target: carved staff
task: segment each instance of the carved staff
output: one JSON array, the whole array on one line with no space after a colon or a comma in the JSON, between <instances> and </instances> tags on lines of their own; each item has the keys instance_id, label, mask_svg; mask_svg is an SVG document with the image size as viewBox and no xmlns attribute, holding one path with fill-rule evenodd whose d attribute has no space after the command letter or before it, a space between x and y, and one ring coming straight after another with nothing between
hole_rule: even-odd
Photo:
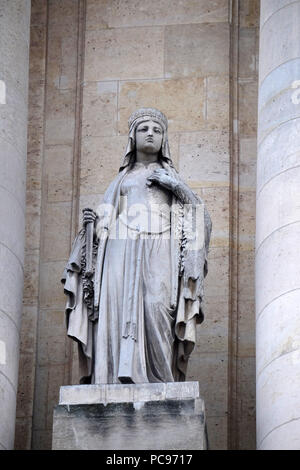
<instances>
[{"instance_id":1,"label":"carved staff","mask_svg":"<svg viewBox=\"0 0 300 470\"><path fill-rule=\"evenodd\" d=\"M88 219L85 226L85 235L86 247L85 256L86 260L85 273L86 277L91 277L93 273L93 241L94 229L94 225L93 214L92 216L93 211L90 209L84 209L83 211L84 217L88 218Z\"/></svg>"}]
</instances>

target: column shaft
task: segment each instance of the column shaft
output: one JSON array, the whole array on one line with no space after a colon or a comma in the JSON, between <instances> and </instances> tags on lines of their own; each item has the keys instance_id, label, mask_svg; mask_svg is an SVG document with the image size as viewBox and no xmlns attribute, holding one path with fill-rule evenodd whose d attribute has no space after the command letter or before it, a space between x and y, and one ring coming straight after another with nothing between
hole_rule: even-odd
<instances>
[{"instance_id":1,"label":"column shaft","mask_svg":"<svg viewBox=\"0 0 300 470\"><path fill-rule=\"evenodd\" d=\"M257 377L257 445L259 449L300 449L300 247L300 61L300 1L290 0L261 0L259 95L258 117L257 209L256 258L256 301Z\"/></svg>"},{"instance_id":2,"label":"column shaft","mask_svg":"<svg viewBox=\"0 0 300 470\"><path fill-rule=\"evenodd\" d=\"M27 131L27 103L28 87L30 7L30 0L0 0L0 154L0 418L0 449L12 449L14 442L15 416L19 350L19 335L22 306L25 223L25 189L26 167Z\"/></svg>"}]
</instances>

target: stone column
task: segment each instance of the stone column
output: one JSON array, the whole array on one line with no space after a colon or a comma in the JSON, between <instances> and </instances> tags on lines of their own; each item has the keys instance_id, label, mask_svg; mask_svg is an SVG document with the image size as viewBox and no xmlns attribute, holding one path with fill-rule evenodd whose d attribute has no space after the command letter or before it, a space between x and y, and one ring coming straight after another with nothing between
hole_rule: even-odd
<instances>
[{"instance_id":1,"label":"stone column","mask_svg":"<svg viewBox=\"0 0 300 470\"><path fill-rule=\"evenodd\" d=\"M14 439L16 398L18 370L19 342L19 336L22 307L25 215L25 188L26 166L27 130L27 99L28 91L29 53L30 0L0 0L0 154L0 418L0 449L13 449Z\"/></svg>"},{"instance_id":2,"label":"stone column","mask_svg":"<svg viewBox=\"0 0 300 470\"><path fill-rule=\"evenodd\" d=\"M288 0L261 0L259 99L257 198L256 271L257 351L257 445L259 449L300 449L300 1Z\"/></svg>"}]
</instances>

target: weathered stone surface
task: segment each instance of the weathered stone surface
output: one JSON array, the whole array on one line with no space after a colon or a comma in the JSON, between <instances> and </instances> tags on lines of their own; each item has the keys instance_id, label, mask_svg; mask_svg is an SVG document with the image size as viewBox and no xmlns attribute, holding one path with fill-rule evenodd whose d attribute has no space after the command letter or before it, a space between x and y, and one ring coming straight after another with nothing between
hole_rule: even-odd
<instances>
[{"instance_id":1,"label":"weathered stone surface","mask_svg":"<svg viewBox=\"0 0 300 470\"><path fill-rule=\"evenodd\" d=\"M204 96L204 80L201 78L188 78L184 79L164 80L155 80L132 82L121 82L120 86L119 103L119 133L123 134L127 134L128 130L128 116L141 106L149 106L156 107L162 111L168 118L170 132L202 130L204 126L205 115Z\"/></svg>"},{"instance_id":2,"label":"weathered stone surface","mask_svg":"<svg viewBox=\"0 0 300 470\"><path fill-rule=\"evenodd\" d=\"M240 115L240 131L241 135L248 136L256 136L257 132L257 112L258 90L256 81L250 81L252 82L241 83L239 88L240 90L239 95L240 107L239 105Z\"/></svg>"},{"instance_id":3,"label":"weathered stone surface","mask_svg":"<svg viewBox=\"0 0 300 470\"><path fill-rule=\"evenodd\" d=\"M177 383L167 384L113 385L76 386L77 390L69 390L64 402L55 408L54 413L53 438L53 449L124 449L128 450L141 449L205 449L205 422L204 401L199 397L198 384ZM83 387L93 387L86 392L88 404L85 403ZM81 404L70 404L78 392L82 395L76 398ZM62 395L67 391L65 386L62 390L60 403L62 403ZM104 397L100 398L105 388Z\"/></svg>"},{"instance_id":4,"label":"weathered stone surface","mask_svg":"<svg viewBox=\"0 0 300 470\"><path fill-rule=\"evenodd\" d=\"M225 351L209 353L205 352L192 355L189 361L188 370L188 380L198 380L201 385L201 395L205 403L206 412L207 416L220 416L223 412L227 410L228 392L227 388L222 385L227 379L228 362L227 351L227 347ZM199 368L199 361L201 361L201 368Z\"/></svg>"},{"instance_id":5,"label":"weathered stone surface","mask_svg":"<svg viewBox=\"0 0 300 470\"><path fill-rule=\"evenodd\" d=\"M82 149L81 170L80 179L81 177L81 194L83 195L95 193L104 193L113 177L117 175L120 166L126 149L127 137L123 136L114 136L112 137L90 137L83 139Z\"/></svg>"},{"instance_id":6,"label":"weathered stone surface","mask_svg":"<svg viewBox=\"0 0 300 470\"><path fill-rule=\"evenodd\" d=\"M221 77L215 76L210 76L206 78L206 105L205 109L206 121L206 128L211 129L221 129L228 130L229 110L229 80L227 75Z\"/></svg>"},{"instance_id":7,"label":"weathered stone surface","mask_svg":"<svg viewBox=\"0 0 300 470\"><path fill-rule=\"evenodd\" d=\"M158 27L154 28L140 28L116 29L93 31L88 31L86 35L85 67L84 80L89 81L114 80L152 78L163 78L163 29Z\"/></svg>"},{"instance_id":8,"label":"weathered stone surface","mask_svg":"<svg viewBox=\"0 0 300 470\"><path fill-rule=\"evenodd\" d=\"M240 28L239 35L239 77L243 78L247 78L256 77L258 70L258 65L257 61L258 57L257 52L257 32L255 28Z\"/></svg>"},{"instance_id":9,"label":"weathered stone surface","mask_svg":"<svg viewBox=\"0 0 300 470\"><path fill-rule=\"evenodd\" d=\"M167 26L165 30L165 78L188 77L196 76L200 77L217 74L224 75L228 75L229 57L229 26L226 22L221 24L203 24Z\"/></svg>"},{"instance_id":10,"label":"weathered stone surface","mask_svg":"<svg viewBox=\"0 0 300 470\"><path fill-rule=\"evenodd\" d=\"M118 83L113 81L114 82L93 82L85 84L83 91L83 103L82 132L84 137L93 136L93 137L110 136L117 134L117 103Z\"/></svg>"},{"instance_id":11,"label":"weathered stone surface","mask_svg":"<svg viewBox=\"0 0 300 470\"><path fill-rule=\"evenodd\" d=\"M194 183L199 182L199 183L212 181L217 182L229 181L229 134L225 131L216 131L211 132L203 131L204 132L186 133L180 135L180 158L179 171L181 175L187 182Z\"/></svg>"},{"instance_id":12,"label":"weathered stone surface","mask_svg":"<svg viewBox=\"0 0 300 470\"><path fill-rule=\"evenodd\" d=\"M60 388L60 392L59 405L103 404L112 403L120 403L135 402L139 403L151 401L159 401L173 399L179 400L194 399L199 398L199 386L197 382L176 382L172 383L126 384L104 384L98 385L96 384L87 386L83 385L64 386Z\"/></svg>"},{"instance_id":13,"label":"weathered stone surface","mask_svg":"<svg viewBox=\"0 0 300 470\"><path fill-rule=\"evenodd\" d=\"M105 0L88 0L87 5L87 29L94 29L107 28L162 25L177 24L205 23L216 22L224 22L228 20L228 5L226 0L215 0L208 3L196 0L185 0L185 2L172 2L172 9L168 0L153 0L150 7L147 0L140 0L133 3L129 0L115 0L111 1Z\"/></svg>"}]
</instances>

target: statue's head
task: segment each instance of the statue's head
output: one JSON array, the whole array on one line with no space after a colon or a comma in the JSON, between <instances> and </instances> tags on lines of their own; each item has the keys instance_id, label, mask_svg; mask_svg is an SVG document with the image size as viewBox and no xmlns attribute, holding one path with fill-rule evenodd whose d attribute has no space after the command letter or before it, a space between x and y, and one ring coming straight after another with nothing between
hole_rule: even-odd
<instances>
[{"instance_id":1,"label":"statue's head","mask_svg":"<svg viewBox=\"0 0 300 470\"><path fill-rule=\"evenodd\" d=\"M167 132L168 128L168 121L166 116L160 111L154 108L140 108L131 115L128 121L129 129L129 139L123 163L120 169L121 170L127 166L131 165L135 160L136 151L139 145L143 145L143 151L147 150L147 145L145 137L145 133L151 128L153 132L153 142L148 142L149 153L157 150L159 160L173 166L170 155Z\"/></svg>"}]
</instances>

